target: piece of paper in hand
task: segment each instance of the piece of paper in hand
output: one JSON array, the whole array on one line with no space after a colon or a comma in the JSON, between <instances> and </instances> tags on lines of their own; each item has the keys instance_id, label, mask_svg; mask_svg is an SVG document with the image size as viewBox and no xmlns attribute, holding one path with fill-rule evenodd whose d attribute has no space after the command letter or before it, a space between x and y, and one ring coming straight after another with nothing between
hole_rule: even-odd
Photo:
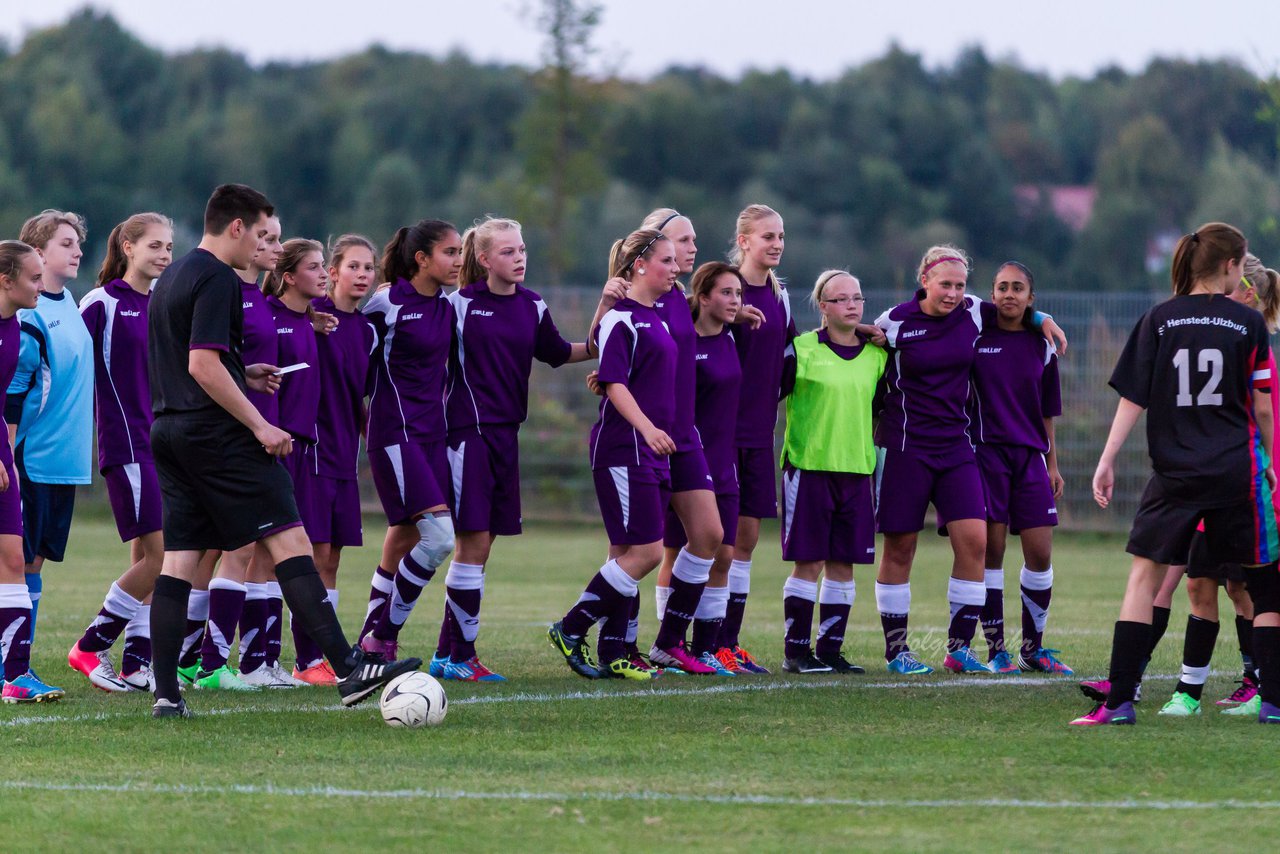
<instances>
[{"instance_id":1,"label":"piece of paper in hand","mask_svg":"<svg viewBox=\"0 0 1280 854\"><path fill-rule=\"evenodd\" d=\"M305 369L310 367L308 363L303 362L280 368L274 372L274 376L278 377L300 370Z\"/></svg>"}]
</instances>

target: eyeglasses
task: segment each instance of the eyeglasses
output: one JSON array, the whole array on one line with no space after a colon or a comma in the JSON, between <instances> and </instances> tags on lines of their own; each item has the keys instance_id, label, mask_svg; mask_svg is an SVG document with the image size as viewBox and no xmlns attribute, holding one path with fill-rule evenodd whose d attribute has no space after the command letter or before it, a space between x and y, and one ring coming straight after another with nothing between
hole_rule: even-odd
<instances>
[{"instance_id":1,"label":"eyeglasses","mask_svg":"<svg viewBox=\"0 0 1280 854\"><path fill-rule=\"evenodd\" d=\"M831 299L823 299L819 302L838 306L842 306L851 303L856 304L865 302L865 297L859 295L857 296L843 296Z\"/></svg>"}]
</instances>

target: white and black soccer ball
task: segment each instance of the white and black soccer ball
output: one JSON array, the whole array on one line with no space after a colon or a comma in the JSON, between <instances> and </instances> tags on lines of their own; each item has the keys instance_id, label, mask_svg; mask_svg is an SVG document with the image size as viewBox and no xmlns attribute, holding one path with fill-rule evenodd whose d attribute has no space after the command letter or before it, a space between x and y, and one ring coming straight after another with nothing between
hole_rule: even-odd
<instances>
[{"instance_id":1,"label":"white and black soccer ball","mask_svg":"<svg viewBox=\"0 0 1280 854\"><path fill-rule=\"evenodd\" d=\"M426 672L414 671L395 678L386 685L381 695L380 706L382 717L387 724L394 727L408 727L413 728L438 725L444 720L447 710L447 698L441 684Z\"/></svg>"}]
</instances>

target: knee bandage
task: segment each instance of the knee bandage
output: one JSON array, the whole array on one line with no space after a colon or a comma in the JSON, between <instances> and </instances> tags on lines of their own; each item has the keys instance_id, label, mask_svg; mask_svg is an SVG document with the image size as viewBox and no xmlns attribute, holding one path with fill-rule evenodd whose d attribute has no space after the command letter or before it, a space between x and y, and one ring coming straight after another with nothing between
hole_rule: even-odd
<instances>
[{"instance_id":1,"label":"knee bandage","mask_svg":"<svg viewBox=\"0 0 1280 854\"><path fill-rule=\"evenodd\" d=\"M416 521L415 525L421 538L411 551L412 558L420 565L434 571L454 549L455 535L451 517L446 513L439 515L426 515Z\"/></svg>"}]
</instances>

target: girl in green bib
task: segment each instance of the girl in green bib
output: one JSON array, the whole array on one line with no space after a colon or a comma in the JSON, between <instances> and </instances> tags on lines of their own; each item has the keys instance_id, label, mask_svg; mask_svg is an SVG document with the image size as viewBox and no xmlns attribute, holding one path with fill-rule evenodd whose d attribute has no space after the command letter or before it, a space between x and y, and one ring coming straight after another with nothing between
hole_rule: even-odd
<instances>
[{"instance_id":1,"label":"girl in green bib","mask_svg":"<svg viewBox=\"0 0 1280 854\"><path fill-rule=\"evenodd\" d=\"M872 402L885 370L887 353L856 332L865 307L859 281L845 270L828 270L818 277L811 298L823 316L821 328L796 337L788 350L783 386L787 416L783 455L783 558L796 564L784 587L784 610L786 629L784 670L793 673L862 673L863 669L848 662L840 652L855 593L852 564L873 564L876 555L872 482L876 459L872 436ZM810 640L815 604L820 608L817 644ZM819 591L819 575L825 575Z\"/></svg>"}]
</instances>

